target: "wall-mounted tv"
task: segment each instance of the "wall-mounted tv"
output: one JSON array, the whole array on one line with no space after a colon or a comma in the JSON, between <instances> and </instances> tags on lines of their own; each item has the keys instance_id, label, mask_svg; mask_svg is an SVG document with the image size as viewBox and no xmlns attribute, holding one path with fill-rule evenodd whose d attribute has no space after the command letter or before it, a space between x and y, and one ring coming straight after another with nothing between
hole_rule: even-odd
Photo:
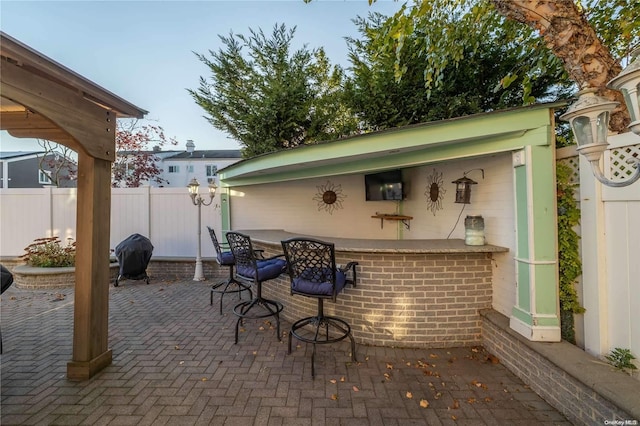
<instances>
[{"instance_id":1,"label":"wall-mounted tv","mask_svg":"<svg viewBox=\"0 0 640 426\"><path fill-rule=\"evenodd\" d=\"M400 170L392 170L394 171L389 171L365 175L365 181L366 201L372 201L397 200L403 200L403 187L402 174Z\"/></svg>"}]
</instances>

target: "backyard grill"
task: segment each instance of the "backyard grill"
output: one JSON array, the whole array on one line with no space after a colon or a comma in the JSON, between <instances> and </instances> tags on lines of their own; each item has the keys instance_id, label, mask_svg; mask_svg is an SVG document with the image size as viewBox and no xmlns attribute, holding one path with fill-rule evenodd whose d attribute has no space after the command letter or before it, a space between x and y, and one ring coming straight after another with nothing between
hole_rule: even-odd
<instances>
[{"instance_id":1,"label":"backyard grill","mask_svg":"<svg viewBox=\"0 0 640 426\"><path fill-rule=\"evenodd\" d=\"M144 279L149 285L149 278L146 272L147 266L151 258L153 250L153 246L148 238L136 233L128 237L117 245L115 252L120 268L118 277L116 279L114 286L118 287L120 279L125 278L127 279L140 280Z\"/></svg>"}]
</instances>

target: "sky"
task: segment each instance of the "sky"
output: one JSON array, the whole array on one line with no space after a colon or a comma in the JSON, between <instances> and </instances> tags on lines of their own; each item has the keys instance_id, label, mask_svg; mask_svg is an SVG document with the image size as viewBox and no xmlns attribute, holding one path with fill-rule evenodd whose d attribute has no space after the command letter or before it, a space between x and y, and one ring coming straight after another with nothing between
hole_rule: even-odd
<instances>
[{"instance_id":1,"label":"sky","mask_svg":"<svg viewBox=\"0 0 640 426\"><path fill-rule=\"evenodd\" d=\"M249 29L261 29L269 35L275 24L283 23L289 28L297 27L293 41L294 47L324 48L332 63L349 67L346 36L358 37L353 18L375 12L391 15L403 4L392 0L379 0L370 6L367 0L336 1L315 0L306 5L302 0L220 1L80 1L54 1L0 0L0 28L3 32L148 112L146 118L148 123L162 126L166 136L177 138L177 149L184 149L187 140L193 140L197 149L240 149L239 144L214 127L203 117L205 113L194 101L186 89L198 89L200 76L210 77L209 69L194 55L222 48L218 35L249 34ZM14 138L2 131L0 135L0 151L23 151L40 149L35 141Z\"/></svg>"}]
</instances>

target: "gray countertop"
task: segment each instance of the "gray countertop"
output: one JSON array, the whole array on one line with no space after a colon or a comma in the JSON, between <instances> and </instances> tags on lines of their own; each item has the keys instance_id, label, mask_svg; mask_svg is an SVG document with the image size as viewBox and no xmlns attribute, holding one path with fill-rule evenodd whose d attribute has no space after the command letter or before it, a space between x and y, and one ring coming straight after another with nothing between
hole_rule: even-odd
<instances>
[{"instance_id":1,"label":"gray countertop","mask_svg":"<svg viewBox=\"0 0 640 426\"><path fill-rule=\"evenodd\" d=\"M236 231L250 236L253 241L262 243L279 245L282 240L297 237L304 237L313 238L328 242L334 243L336 251L345 252L420 253L486 253L509 252L508 248L491 245L475 246L466 245L462 239L423 239L401 240L343 238L307 235L288 232L280 229L266 229L264 230L238 230Z\"/></svg>"}]
</instances>

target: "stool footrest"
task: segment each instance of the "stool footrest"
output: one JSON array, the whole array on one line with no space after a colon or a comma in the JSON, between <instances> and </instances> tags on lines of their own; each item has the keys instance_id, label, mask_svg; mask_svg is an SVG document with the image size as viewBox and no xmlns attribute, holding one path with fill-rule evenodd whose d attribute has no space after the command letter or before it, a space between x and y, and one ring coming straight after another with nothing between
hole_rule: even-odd
<instances>
[{"instance_id":1,"label":"stool footrest","mask_svg":"<svg viewBox=\"0 0 640 426\"><path fill-rule=\"evenodd\" d=\"M245 319L257 319L271 317L271 316L276 319L278 340L281 340L280 329L280 323L279 314L284 308L281 302L260 297L259 297L252 300L239 303L233 309L234 314L238 316L235 334L235 342L237 345L240 323ZM257 312L255 311L249 312L257 306L263 308Z\"/></svg>"},{"instance_id":2,"label":"stool footrest","mask_svg":"<svg viewBox=\"0 0 640 426\"><path fill-rule=\"evenodd\" d=\"M241 293L245 291L249 291L249 297L253 299L253 293L250 286L232 278L226 280L212 285L210 289L211 292L210 297L210 305L213 305L213 294L216 293L220 294L220 305L219 309L222 316L222 310L223 298L225 294L234 293L238 293L239 300L242 296Z\"/></svg>"},{"instance_id":3,"label":"stool footrest","mask_svg":"<svg viewBox=\"0 0 640 426\"><path fill-rule=\"evenodd\" d=\"M335 343L343 340L351 336L351 329L349 324L345 321L335 317L328 316L320 317L316 316L304 318L295 322L291 327L291 332L295 338L303 342L318 344L326 344ZM335 330L339 330L339 334L332 336L329 335L329 328ZM306 328L306 336L297 331ZM315 327L315 335L311 330L308 326ZM320 330L324 328L325 333L321 335ZM312 333L314 337L307 337Z\"/></svg>"}]
</instances>

